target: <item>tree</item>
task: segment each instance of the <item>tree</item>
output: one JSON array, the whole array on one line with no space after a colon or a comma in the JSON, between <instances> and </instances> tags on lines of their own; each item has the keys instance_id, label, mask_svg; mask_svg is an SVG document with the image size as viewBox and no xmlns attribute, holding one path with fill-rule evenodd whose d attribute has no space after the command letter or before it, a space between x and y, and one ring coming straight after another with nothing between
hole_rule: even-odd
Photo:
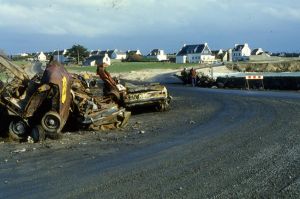
<instances>
[{"instance_id":1,"label":"tree","mask_svg":"<svg viewBox=\"0 0 300 199\"><path fill-rule=\"evenodd\" d=\"M142 56L137 54L131 53L133 54L129 54L126 60L126 61L131 62L138 62L142 61Z\"/></svg>"},{"instance_id":2,"label":"tree","mask_svg":"<svg viewBox=\"0 0 300 199\"><path fill-rule=\"evenodd\" d=\"M88 50L84 47L78 44L77 45L73 45L72 48L69 49L67 53L67 57L68 56L74 59L75 61L76 59L76 63L79 64L79 62L84 60L85 58L89 56L89 54Z\"/></svg>"}]
</instances>

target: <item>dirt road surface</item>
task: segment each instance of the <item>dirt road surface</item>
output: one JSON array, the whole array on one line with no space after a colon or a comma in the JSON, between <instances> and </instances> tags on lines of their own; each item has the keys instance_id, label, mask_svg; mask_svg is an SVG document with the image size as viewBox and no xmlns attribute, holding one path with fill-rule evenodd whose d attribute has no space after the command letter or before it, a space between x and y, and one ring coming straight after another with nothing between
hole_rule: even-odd
<instances>
[{"instance_id":1,"label":"dirt road surface","mask_svg":"<svg viewBox=\"0 0 300 199\"><path fill-rule=\"evenodd\" d=\"M121 130L111 131L103 133L95 132L86 132L66 133L62 139L57 141L49 140L41 144L21 144L1 142L0 147L0 198L251 198L255 197L270 198L299 198L300 194L300 93L217 90L177 86L169 86L173 99L170 111L161 113L152 112L133 115L127 127Z\"/></svg>"}]
</instances>

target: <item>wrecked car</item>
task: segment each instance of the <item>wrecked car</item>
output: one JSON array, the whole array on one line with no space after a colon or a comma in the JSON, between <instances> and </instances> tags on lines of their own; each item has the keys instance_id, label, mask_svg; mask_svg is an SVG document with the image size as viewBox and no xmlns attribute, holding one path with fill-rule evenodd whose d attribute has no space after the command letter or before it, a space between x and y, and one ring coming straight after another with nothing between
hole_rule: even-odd
<instances>
[{"instance_id":1,"label":"wrecked car","mask_svg":"<svg viewBox=\"0 0 300 199\"><path fill-rule=\"evenodd\" d=\"M155 107L158 111L164 111L168 110L171 99L166 87L157 83L155 83L147 85L141 85L127 84L129 83L125 84L125 92L121 99L122 99L122 105L123 103L126 108L131 108L140 106L151 106Z\"/></svg>"},{"instance_id":2,"label":"wrecked car","mask_svg":"<svg viewBox=\"0 0 300 199\"><path fill-rule=\"evenodd\" d=\"M171 97L168 92L166 87L157 83L145 85L137 85L126 83L125 86L121 84L119 80L111 77L110 73L105 70L106 64L100 64L97 69L97 73L100 77L100 78L104 83L103 87L103 91L104 95L109 96L116 102L122 106L128 109L139 107L151 106L155 107L159 111L164 111L168 110L171 99Z\"/></svg>"},{"instance_id":3,"label":"wrecked car","mask_svg":"<svg viewBox=\"0 0 300 199\"><path fill-rule=\"evenodd\" d=\"M6 109L10 120L8 128L8 134L11 139L20 141L26 139L29 133L35 141L44 139L46 133L58 133L61 131L67 120L69 115L69 108L71 103L70 82L70 77L67 71L57 63L51 62L48 64L42 76L38 75L35 76L31 79L18 67L1 56L0 61L1 66L5 68L9 73L11 77L8 78L6 83L2 82L0 93L0 103L2 109Z\"/></svg>"},{"instance_id":4,"label":"wrecked car","mask_svg":"<svg viewBox=\"0 0 300 199\"><path fill-rule=\"evenodd\" d=\"M42 140L47 136L55 138L62 130L66 125L66 123L71 123L69 126L78 126L78 129L88 129L101 130L121 127L127 124L130 113L121 108L109 98L101 96L95 96L88 92L86 88L87 85L83 86L84 82L82 77L70 74L57 62L52 60L47 64L46 68L42 74L36 74L33 78L29 78L25 71L6 59L5 57L0 57L0 61L1 75L6 74L6 80L0 81L0 110L3 110L1 117L8 120L8 127L0 129L2 131L7 131L9 137L13 140L21 141L27 139L30 135L35 142ZM75 118L75 122L69 118Z\"/></svg>"},{"instance_id":5,"label":"wrecked car","mask_svg":"<svg viewBox=\"0 0 300 199\"><path fill-rule=\"evenodd\" d=\"M73 97L72 110L72 116L76 118L76 122L77 122L86 129L93 130L103 130L124 127L130 117L131 113L125 110L124 108L120 108L118 104L111 100L111 98L100 95L90 92L89 87L85 78L81 75L73 74L73 83L71 92Z\"/></svg>"}]
</instances>

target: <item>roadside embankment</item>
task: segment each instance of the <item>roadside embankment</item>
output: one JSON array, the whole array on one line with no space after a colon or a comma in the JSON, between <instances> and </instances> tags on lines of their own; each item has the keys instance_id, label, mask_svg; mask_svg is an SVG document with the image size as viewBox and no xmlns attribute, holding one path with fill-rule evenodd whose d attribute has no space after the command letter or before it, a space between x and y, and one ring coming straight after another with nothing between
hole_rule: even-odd
<instances>
[{"instance_id":1,"label":"roadside embankment","mask_svg":"<svg viewBox=\"0 0 300 199\"><path fill-rule=\"evenodd\" d=\"M248 88L249 84L249 88L256 89L260 89L260 88L272 90L300 90L300 77L296 77L288 76L287 77L283 76L284 77L276 76L267 76L262 80L248 80L248 84L247 82L245 78L246 77L218 77L216 81L218 86L219 85L225 88L236 88L241 89Z\"/></svg>"},{"instance_id":2,"label":"roadside embankment","mask_svg":"<svg viewBox=\"0 0 300 199\"><path fill-rule=\"evenodd\" d=\"M244 62L230 63L226 64L227 68L235 70L241 72L241 71L250 72L296 72L300 71L300 60L292 60L288 61L282 61L270 62L272 61L266 62Z\"/></svg>"}]
</instances>

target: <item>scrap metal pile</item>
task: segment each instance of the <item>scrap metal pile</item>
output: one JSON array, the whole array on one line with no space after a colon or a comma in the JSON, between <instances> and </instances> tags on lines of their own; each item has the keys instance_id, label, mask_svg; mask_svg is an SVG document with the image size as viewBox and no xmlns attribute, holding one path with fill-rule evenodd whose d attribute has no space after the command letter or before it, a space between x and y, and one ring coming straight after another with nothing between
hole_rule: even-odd
<instances>
[{"instance_id":1,"label":"scrap metal pile","mask_svg":"<svg viewBox=\"0 0 300 199\"><path fill-rule=\"evenodd\" d=\"M0 134L3 137L8 137L13 140L22 141L26 141L29 136L36 142L43 140L47 137L54 137L60 133L67 126L71 126L77 130L101 130L118 128L126 126L131 114L127 109L138 106L146 106L151 105L162 111L167 110L171 99L166 88L162 85L156 84L145 86L135 86L125 87L119 84L115 86L120 89L112 94L103 95L100 91L100 88L90 89L91 81L80 75L68 73L65 68L56 61L52 61L47 64L46 68L42 74L36 74L33 78L29 78L25 71L5 58L0 55L0 73L1 77L0 84L0 121L1 119Z\"/></svg>"},{"instance_id":2,"label":"scrap metal pile","mask_svg":"<svg viewBox=\"0 0 300 199\"><path fill-rule=\"evenodd\" d=\"M195 82L195 86L203 87L207 87L209 88L215 86L217 86L216 80L209 76L202 73L200 73L196 72ZM182 69L180 76L176 76L181 80L182 80L184 84L192 84L192 79L191 70L184 69L183 71Z\"/></svg>"}]
</instances>

